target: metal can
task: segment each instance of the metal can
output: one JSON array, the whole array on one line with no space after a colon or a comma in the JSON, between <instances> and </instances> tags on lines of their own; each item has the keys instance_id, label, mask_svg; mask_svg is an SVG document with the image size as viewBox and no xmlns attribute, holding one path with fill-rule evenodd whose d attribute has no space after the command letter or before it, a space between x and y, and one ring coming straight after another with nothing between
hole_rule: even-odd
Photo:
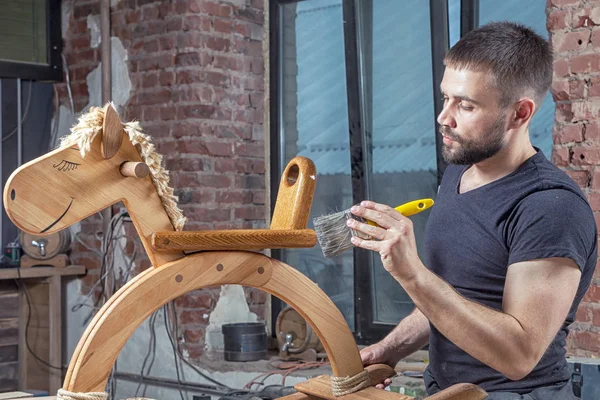
<instances>
[{"instance_id":1,"label":"metal can","mask_svg":"<svg viewBox=\"0 0 600 400\"><path fill-rule=\"evenodd\" d=\"M20 245L15 242L11 242L7 244L5 254L6 259L8 264L15 265L19 265L20 263Z\"/></svg>"}]
</instances>

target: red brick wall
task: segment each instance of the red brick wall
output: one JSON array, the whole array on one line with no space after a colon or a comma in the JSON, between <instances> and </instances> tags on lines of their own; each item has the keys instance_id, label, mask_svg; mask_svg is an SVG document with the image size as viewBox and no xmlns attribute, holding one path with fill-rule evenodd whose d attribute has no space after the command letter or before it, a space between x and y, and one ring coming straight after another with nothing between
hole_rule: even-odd
<instances>
[{"instance_id":1,"label":"red brick wall","mask_svg":"<svg viewBox=\"0 0 600 400\"><path fill-rule=\"evenodd\" d=\"M552 93L557 104L554 131L553 162L564 170L581 186L588 196L596 217L596 223L600 222L600 117L600 1L570 0L548 0L548 27L555 53L554 78ZM600 351L600 269L596 269L595 279L578 309L577 320L567 341L569 352L574 355L585 356L597 356Z\"/></svg>"},{"instance_id":2,"label":"red brick wall","mask_svg":"<svg viewBox=\"0 0 600 400\"><path fill-rule=\"evenodd\" d=\"M111 11L112 36L120 38L128 55L127 63L132 87L131 96L121 115L122 120L139 119L145 132L151 135L171 175L171 183L180 197L180 205L188 219L186 229L217 229L263 227L265 215L265 188L264 183L265 161L264 138L264 62L262 43L264 32L264 0L181 0L163 1L141 0L120 0ZM100 15L99 0L78 0L70 3L71 11L65 40L64 54L67 58L76 113L81 111L90 100L86 77L100 62L100 48L90 48L91 37L87 25L87 15ZM197 291L177 300L180 322L187 349L193 357L200 357L203 348L204 328L208 322L201 317L210 312L218 300L219 289ZM72 263L85 265L91 272L83 279L82 293L86 293L99 276L100 257L78 244L72 253ZM94 238L94 231L101 231L101 219L96 215L83 222L81 237L91 248L100 249L100 242ZM265 319L266 296L248 288L247 296L252 310ZM66 83L57 84L61 104L69 105ZM149 263L144 254L135 259L139 269L149 268ZM130 243L128 254L134 249Z\"/></svg>"}]
</instances>

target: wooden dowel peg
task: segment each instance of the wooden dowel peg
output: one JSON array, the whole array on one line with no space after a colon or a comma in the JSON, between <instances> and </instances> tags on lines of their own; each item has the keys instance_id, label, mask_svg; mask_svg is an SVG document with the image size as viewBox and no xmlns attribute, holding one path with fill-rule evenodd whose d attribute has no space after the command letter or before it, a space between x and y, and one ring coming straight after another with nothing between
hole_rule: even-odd
<instances>
[{"instance_id":1,"label":"wooden dowel peg","mask_svg":"<svg viewBox=\"0 0 600 400\"><path fill-rule=\"evenodd\" d=\"M150 172L149 167L143 162L134 162L128 161L123 163L122 163L120 167L120 171L122 175L128 177L145 178Z\"/></svg>"}]
</instances>

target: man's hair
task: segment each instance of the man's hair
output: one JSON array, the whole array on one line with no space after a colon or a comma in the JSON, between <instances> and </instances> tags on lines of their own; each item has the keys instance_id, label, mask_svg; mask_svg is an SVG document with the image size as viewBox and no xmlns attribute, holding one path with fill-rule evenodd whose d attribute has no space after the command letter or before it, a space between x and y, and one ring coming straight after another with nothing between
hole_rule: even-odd
<instances>
[{"instance_id":1,"label":"man's hair","mask_svg":"<svg viewBox=\"0 0 600 400\"><path fill-rule=\"evenodd\" d=\"M552 82L553 68L553 58L550 43L528 27L512 22L493 22L485 25L466 34L450 49L444 60L445 65L454 69L466 69L476 71L489 71L492 75L495 88L500 91L500 106L505 107L523 96L532 96L538 110Z\"/></svg>"}]
</instances>

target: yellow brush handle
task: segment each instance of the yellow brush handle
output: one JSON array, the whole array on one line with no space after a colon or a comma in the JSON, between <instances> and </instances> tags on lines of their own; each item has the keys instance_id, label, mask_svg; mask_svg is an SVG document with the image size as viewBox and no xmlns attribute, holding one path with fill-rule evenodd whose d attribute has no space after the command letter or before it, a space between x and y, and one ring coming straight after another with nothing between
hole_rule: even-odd
<instances>
[{"instance_id":1,"label":"yellow brush handle","mask_svg":"<svg viewBox=\"0 0 600 400\"><path fill-rule=\"evenodd\" d=\"M429 208L434 204L434 200L429 198L424 199L416 200L408 202L394 208L395 210L399 212L406 217L414 215L423 211ZM377 224L371 221L367 220L367 224L374 226L379 226Z\"/></svg>"}]
</instances>

